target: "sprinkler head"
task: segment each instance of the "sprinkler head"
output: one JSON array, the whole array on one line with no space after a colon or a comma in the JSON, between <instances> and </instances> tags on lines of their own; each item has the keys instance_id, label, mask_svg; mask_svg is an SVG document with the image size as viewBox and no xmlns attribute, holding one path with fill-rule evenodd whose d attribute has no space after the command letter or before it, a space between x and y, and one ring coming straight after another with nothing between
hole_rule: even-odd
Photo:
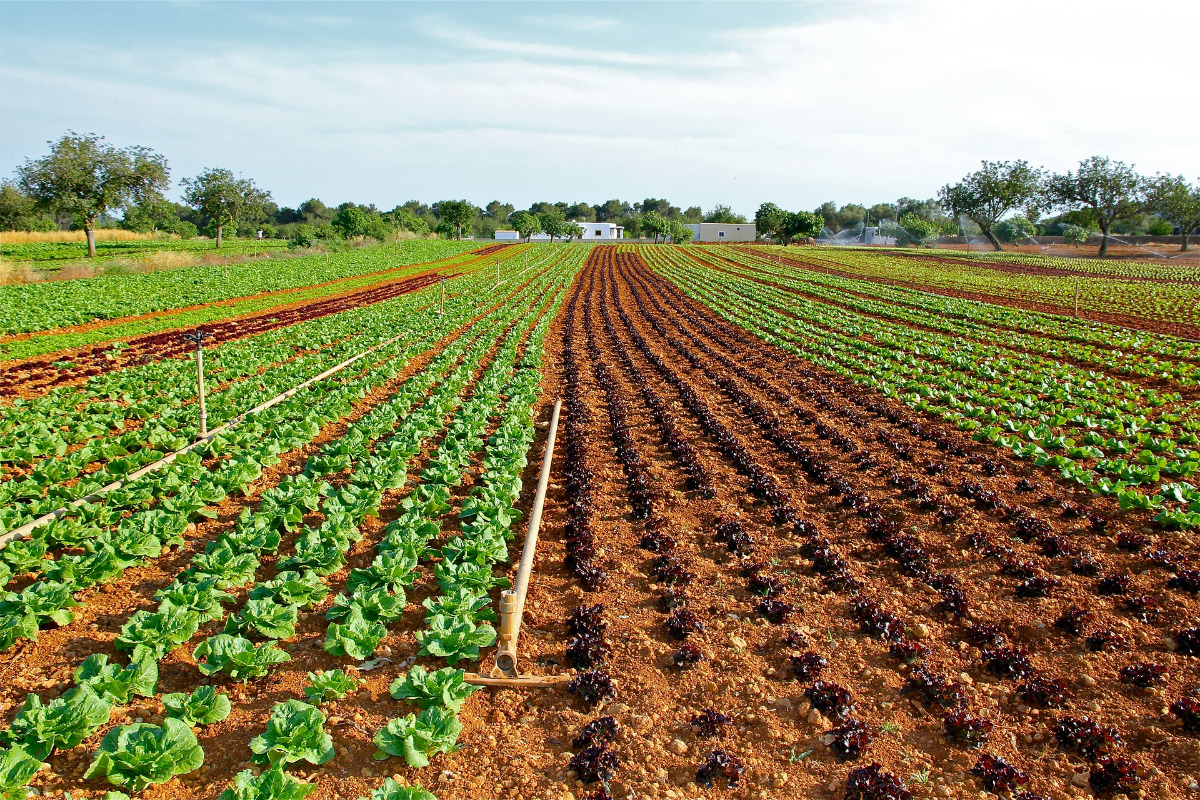
<instances>
[{"instance_id":1,"label":"sprinkler head","mask_svg":"<svg viewBox=\"0 0 1200 800\"><path fill-rule=\"evenodd\" d=\"M194 344L199 348L202 346L205 339L212 338L214 334L199 328L194 331L181 333L180 338Z\"/></svg>"}]
</instances>

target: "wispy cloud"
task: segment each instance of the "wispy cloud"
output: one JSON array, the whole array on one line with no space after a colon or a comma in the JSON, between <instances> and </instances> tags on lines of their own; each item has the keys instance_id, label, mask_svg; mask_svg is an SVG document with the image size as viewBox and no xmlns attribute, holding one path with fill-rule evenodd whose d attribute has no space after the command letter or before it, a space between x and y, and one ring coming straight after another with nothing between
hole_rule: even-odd
<instances>
[{"instance_id":1,"label":"wispy cloud","mask_svg":"<svg viewBox=\"0 0 1200 800\"><path fill-rule=\"evenodd\" d=\"M0 119L0 172L10 170L67 128L97 131L119 144L147 144L167 155L178 178L215 165L252 175L287 205L316 194L331 203L349 199L389 206L408 199L465 196L476 201L665 196L684 204L730 203L746 212L767 199L792 207L811 207L824 200L874 202L904 195L927 196L983 158L1024 158L1059 170L1096 151L1137 163L1141 169L1200 175L1200 153L1193 144L1197 110L1181 103L1166 124L1137 104L1115 107L1110 98L1146 98L1148 63L1159 73L1195 83L1200 67L1186 49L1166 47L1154 17L1159 0L1143 0L1144 12L1115 26L1100 0L1092 17L1044 3L1031 24L1032 0L1010 0L1011 14L996 15L987 6L938 0L906 0L902 3L848 4L839 13L787 15L793 5L738 4L719 25L681 14L673 30L642 32L639 5L591 5L583 20L617 15L621 28L572 28L562 6L481 4L464 13L447 4L430 16L420 5L315 6L283 28L241 19L229 29L251 37L251 45L210 29L167 38L145 28L119 35L91 21L76 32L7 23L0 35L0 84L5 88ZM1093 63L1107 70L1104 85L1072 79ZM1180 30L1200 23L1200 10L1190 6L1175 18ZM278 16L270 5L249 7L255 13ZM352 24L312 22L328 14ZM169 22L172 6L156 11Z\"/></svg>"},{"instance_id":2,"label":"wispy cloud","mask_svg":"<svg viewBox=\"0 0 1200 800\"><path fill-rule=\"evenodd\" d=\"M733 65L737 60L737 55L728 51L701 55L688 53L633 52L617 49L601 49L530 41L525 39L481 35L472 31L459 22L453 22L443 17L430 16L418 19L414 24L415 30L431 39L467 50L484 53L501 53L529 60L567 61L630 67L714 68Z\"/></svg>"},{"instance_id":3,"label":"wispy cloud","mask_svg":"<svg viewBox=\"0 0 1200 800\"><path fill-rule=\"evenodd\" d=\"M521 24L532 27L549 28L555 30L566 30L591 32L612 30L618 28L622 22L616 17L600 17L583 14L549 13L551 14L527 14L518 18Z\"/></svg>"}]
</instances>

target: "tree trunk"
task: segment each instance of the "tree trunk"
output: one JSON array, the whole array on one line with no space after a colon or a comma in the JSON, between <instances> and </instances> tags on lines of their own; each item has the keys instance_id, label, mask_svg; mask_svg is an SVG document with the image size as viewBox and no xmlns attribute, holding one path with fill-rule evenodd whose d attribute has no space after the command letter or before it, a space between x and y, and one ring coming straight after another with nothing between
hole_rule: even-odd
<instances>
[{"instance_id":1,"label":"tree trunk","mask_svg":"<svg viewBox=\"0 0 1200 800\"><path fill-rule=\"evenodd\" d=\"M1182 241L1180 251L1186 251L1190 249L1190 244L1189 239L1193 229L1189 229L1181 225Z\"/></svg>"},{"instance_id":2,"label":"tree trunk","mask_svg":"<svg viewBox=\"0 0 1200 800\"><path fill-rule=\"evenodd\" d=\"M218 219L217 229L216 248L221 249L223 242L223 226Z\"/></svg>"},{"instance_id":3,"label":"tree trunk","mask_svg":"<svg viewBox=\"0 0 1200 800\"><path fill-rule=\"evenodd\" d=\"M85 221L85 235L87 243L88 257L92 258L96 257L95 236L95 219L90 219Z\"/></svg>"},{"instance_id":4,"label":"tree trunk","mask_svg":"<svg viewBox=\"0 0 1200 800\"><path fill-rule=\"evenodd\" d=\"M1107 226L1102 226L1102 239L1098 255L1100 257L1105 257L1107 254L1108 238L1109 240L1108 230Z\"/></svg>"},{"instance_id":5,"label":"tree trunk","mask_svg":"<svg viewBox=\"0 0 1200 800\"><path fill-rule=\"evenodd\" d=\"M1002 247L1001 244L990 228L984 228L983 232L996 251L1002 251Z\"/></svg>"}]
</instances>

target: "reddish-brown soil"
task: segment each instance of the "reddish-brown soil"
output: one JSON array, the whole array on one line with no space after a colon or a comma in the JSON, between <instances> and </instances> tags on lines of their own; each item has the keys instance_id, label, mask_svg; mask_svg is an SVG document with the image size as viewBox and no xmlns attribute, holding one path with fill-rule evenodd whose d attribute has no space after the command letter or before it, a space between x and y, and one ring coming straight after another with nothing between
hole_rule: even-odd
<instances>
[{"instance_id":1,"label":"reddish-brown soil","mask_svg":"<svg viewBox=\"0 0 1200 800\"><path fill-rule=\"evenodd\" d=\"M0 378L0 395L36 396L54 387L75 383L110 370L183 356L194 351L195 345L182 339L176 329L129 339L120 347L110 344L88 346L72 352L56 354L54 362L43 358L12 364ZM412 278L388 283L348 294L203 325L197 328L211 335L204 343L210 346L259 334L274 329L393 299L459 274L426 273ZM63 360L69 361L72 366L58 369L54 364Z\"/></svg>"},{"instance_id":2,"label":"reddish-brown soil","mask_svg":"<svg viewBox=\"0 0 1200 800\"><path fill-rule=\"evenodd\" d=\"M964 291L927 285L919 282L885 278L855 273L836 266L815 256L802 259L783 257L772 252L771 258L790 265L847 278L870 281L886 285L899 286L945 296L1065 316L1074 316L1074 308L1033 301L1020 300L981 293ZM1165 334L1200 341L1200 326L1196 326L1148 319L1127 315L1087 310L1080 313L1081 318L1134 329ZM1019 269L1015 271L1031 271Z\"/></svg>"},{"instance_id":3,"label":"reddish-brown soil","mask_svg":"<svg viewBox=\"0 0 1200 800\"><path fill-rule=\"evenodd\" d=\"M648 269L637 255L596 247L551 331L539 420L560 392L567 398L520 645L527 670L575 675L565 620L580 605L601 604L609 653L599 665L615 682L615 696L594 706L563 690L481 690L464 705L461 750L414 771L395 759L375 764L370 739L385 720L409 710L387 697L387 683L411 662L426 584L410 593L410 612L385 641L392 662L366 674L367 689L328 708L338 757L311 771L316 800L359 797L393 771L407 782L420 781L442 800L489 798L576 800L600 790L569 770L573 740L589 720L611 714L621 730L609 748L620 761L608 790L613 798L840 798L848 771L875 762L905 781L916 798L989 798L970 769L982 753L1000 756L1031 776L1024 788L1052 800L1089 796L1087 761L1058 747L1050 729L1060 717L1085 717L1116 728L1123 740L1112 755L1136 761L1145 798L1186 797L1200 763L1200 742L1183 733L1166 706L1193 691L1195 661L1173 649L1173 634L1195 623L1200 601L1167 587L1166 559L1195 567L1191 537L1151 530L1141 514L1130 514L935 421L821 370L729 325ZM300 694L305 670L342 665L319 649L324 622L316 612L303 616L289 668L235 690L235 716L201 733L209 758L204 771L147 792L150 797L214 796L236 770L274 702ZM86 599L85 618L20 651L1 695L9 709L27 687L54 687L83 653L107 648L116 629L99 596ZM903 689L919 668L888 654L895 643L925 646L925 673L955 684L968 712L995 725L986 744L973 750L945 739L942 709ZM843 762L828 747L828 730L845 722L811 708L812 679L795 676L791 658L807 651L828 661L821 678L844 687L873 739L860 759ZM1063 682L1073 694L1062 709L1043 709L1020 695L1020 680L995 675L982 658L983 633L1025 651L1033 675ZM54 757L54 777L38 778L43 790L99 797L102 785L78 780L89 759L83 747ZM673 663L683 644L666 629L668 588L704 628L686 634L700 660L684 670ZM1084 634L1108 631L1124 639L1117 648L1095 653L1053 623L1074 605L1093 612ZM735 755L746 767L738 786L699 787L695 771L716 747ZM1165 666L1164 684L1143 690L1118 681L1118 669L1140 661ZM708 707L732 718L722 737L703 739L689 722ZM112 591L127 614L170 572ZM189 659L176 654L164 674L164 691L196 682ZM1056 580L1044 598L1018 598L1016 584L1030 574ZM1146 623L1127 611L1129 598L1156 596L1163 609ZM354 549L348 567L366 565L387 513ZM1098 579L1128 573L1122 595L1100 595ZM158 701L143 701L125 715L156 719ZM1088 554L1099 575L1076 575L1070 563ZM737 521L742 537L718 542L718 524ZM750 579L789 606L764 604ZM532 488L539 464L531 458L524 485Z\"/></svg>"},{"instance_id":4,"label":"reddish-brown soil","mask_svg":"<svg viewBox=\"0 0 1200 800\"><path fill-rule=\"evenodd\" d=\"M234 525L243 507L256 508L264 490L302 469L308 458L326 443L338 439L352 423L389 398L406 379L424 369L435 356L470 327L469 323L410 361L401 373L357 402L351 413L324 428L312 443L285 456L251 487L246 498L228 498L219 505L216 518L188 528L187 545L143 567L133 568L111 584L82 594L74 623L42 632L37 642L23 642L8 653L1 671L0 711L9 716L31 690L47 698L70 685L72 673L85 656L99 651L115 657L114 642L121 626L138 608L152 608L154 592L171 582L196 551ZM199 797L216 797L241 769L251 768L248 741L262 731L274 704L292 697L302 697L308 671L344 667L355 662L326 654L321 647L327 626L324 615L351 569L369 567L385 525L399 513L398 500L408 489L390 493L379 517L368 518L361 527L365 537L348 552L346 567L325 579L332 590L326 600L312 611L301 612L296 636L281 645L293 658L266 678L242 685L219 675L211 679L200 676L188 645L160 661L159 693L189 691L199 684L217 683L229 692L234 709L229 719L196 731L206 755L202 770L145 791L142 796L159 800L178 797L180 790ZM373 761L373 736L401 706L388 696L388 686L403 664L411 664L417 648L412 632L423 628L421 599L438 591L431 570L409 593L409 611L377 651L385 666L373 672L361 672L365 687L347 700L322 706L337 747L337 759L320 769L292 768L293 774L309 776L317 786L316 800L367 795L389 767ZM101 797L105 788L103 780L83 781L82 776L91 759L91 747L81 746L52 756L50 769L33 782L45 794L68 791L75 797ZM126 706L113 716L112 725L139 720L161 722L163 707L159 699L144 699ZM511 324L498 338L476 369L477 378L512 328ZM462 715L468 730L479 732L486 723L468 712ZM434 441L409 469L415 477L436 446ZM336 489L347 481L347 473L326 477ZM201 631L206 636L220 631L220 625L214 622ZM311 527L320 524L320 515L309 515L304 522ZM280 552L288 552L294 534L286 536ZM265 572L271 573L273 558L263 558ZM238 590L236 609L244 599L245 590Z\"/></svg>"},{"instance_id":5,"label":"reddish-brown soil","mask_svg":"<svg viewBox=\"0 0 1200 800\"><path fill-rule=\"evenodd\" d=\"M1190 691L1190 661L1164 646L1165 637L1194 618L1196 601L1163 588L1168 573L1115 546L1112 531L1140 521L1130 517L1102 535L1062 513L1062 502L1114 516L1111 504L1074 493L1039 471L981 448L945 427L836 380L722 323L626 255L599 248L576 289L578 301L566 335L574 345L597 556L593 561L608 574L603 584L589 593L563 564L562 533L571 501L561 461L557 467L531 599L536 616L526 640L532 658L562 663L567 632L560 625L576 604L603 603L612 653L606 668L618 683L615 700L589 714L564 695L567 712L530 714L521 746L542 740L563 754L556 772L535 777L523 796L552 795L573 736L591 716L611 712L625 728L613 749L623 762L612 787L614 796L695 796L695 769L719 745L743 759L748 771L731 797L837 797L848 770L875 759L906 780L917 797L976 797L982 784L967 772L979 753L945 741L940 711L899 690L914 669L888 656L888 643L860 629L846 592L829 591L807 553L815 535L845 560L848 575L928 649L928 668L962 685L970 711L996 725L983 751L1004 757L1032 775L1029 789L1056 799L1086 794L1071 779L1089 772L1083 760L1056 748L1049 728L1059 716L1088 716L1118 728L1126 744L1119 754L1139 760L1151 796L1179 795L1200 760L1200 749L1164 711L1167 702ZM1162 617L1155 626L1138 622L1122 611L1122 600L1095 594L1095 579L1073 575L1066 557L1046 558L1037 544L1013 541L1014 523L956 493L963 479L981 485L1011 510L1025 506L1071 549L1092 552L1102 573L1129 571L1137 593L1153 593L1163 601ZM792 677L788 656L816 651L830 662L823 677L850 689L856 705L852 714L877 735L860 764L839 763L821 739L834 721L812 711L803 693L810 683ZM673 539L675 556L694 576L684 593L705 630L690 637L705 654L698 666L680 671L670 661L680 645L667 634L658 602L665 588L649 571L654 554L639 547L647 531ZM1031 707L1015 692L1020 681L996 678L985 668L965 626L975 622L997 623L1008 642L1025 649L1037 675L1067 681L1075 697L1061 711ZM696 451L717 492L706 498L659 434L639 380L660 398ZM1130 639L1129 651L1094 653L1052 626L1062 609L1085 605L1097 615L1091 630L1110 627ZM783 583L783 599L797 608L783 626L771 624L754 612L759 599L744 588L746 559ZM1006 557L1060 582L1045 600L1018 599L1013 592L1017 579L1000 572ZM1118 682L1117 669L1142 659L1168 666L1167 685L1145 691ZM720 741L698 739L688 722L706 706L731 715L735 725ZM717 522L737 519L755 541L744 561L713 540ZM941 598L928 581L951 575L970 606L963 620L934 610ZM873 540L863 512L898 522L914 540ZM802 447L839 477L818 482L793 456ZM725 432L707 436L684 396L691 391ZM890 554L917 545L924 555L903 569ZM735 465L748 461L771 480L754 485ZM479 787L494 792L494 780L522 781L500 766ZM942 526L930 504L953 510L959 521ZM1042 487L1031 494L1017 490L1026 475ZM777 523L792 513L812 528ZM640 466L628 470L629 436ZM649 518L638 520L636 508L649 502ZM623 410L614 424L612 396ZM839 478L847 491L830 491Z\"/></svg>"}]
</instances>

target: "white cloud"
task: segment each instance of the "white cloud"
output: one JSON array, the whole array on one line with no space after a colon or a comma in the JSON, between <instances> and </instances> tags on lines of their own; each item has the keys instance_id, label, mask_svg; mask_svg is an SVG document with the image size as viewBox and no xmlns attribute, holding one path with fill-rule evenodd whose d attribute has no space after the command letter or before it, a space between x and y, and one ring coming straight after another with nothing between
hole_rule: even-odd
<instances>
[{"instance_id":1,"label":"white cloud","mask_svg":"<svg viewBox=\"0 0 1200 800\"><path fill-rule=\"evenodd\" d=\"M318 194L331 203L346 199L389 205L409 199L466 196L475 201L666 197L684 205L729 202L746 212L765 200L809 208L824 200L874 202L904 195L928 196L984 158L1022 158L1060 170L1095 152L1138 163L1139 169L1200 175L1200 152L1193 146L1197 107L1175 102L1176 86L1196 83L1198 62L1157 22L1171 12L1172 26L1183 31L1200 23L1200 10L1144 0L1137 15L1116 18L1107 4L1009 2L1000 14L992 4L912 1L878 4L814 24L696 32L681 53L676 43L611 50L593 46L585 32L548 45L544 29L531 36L511 26L493 30L444 19L420 19L417 30L440 48L432 55L408 40L392 48L373 43L244 47L16 42L0 60L5 110L0 125L0 159L13 167L67 127L106 133L116 143L147 143L169 156L178 177L218 164L252 175L287 204Z\"/></svg>"}]
</instances>

